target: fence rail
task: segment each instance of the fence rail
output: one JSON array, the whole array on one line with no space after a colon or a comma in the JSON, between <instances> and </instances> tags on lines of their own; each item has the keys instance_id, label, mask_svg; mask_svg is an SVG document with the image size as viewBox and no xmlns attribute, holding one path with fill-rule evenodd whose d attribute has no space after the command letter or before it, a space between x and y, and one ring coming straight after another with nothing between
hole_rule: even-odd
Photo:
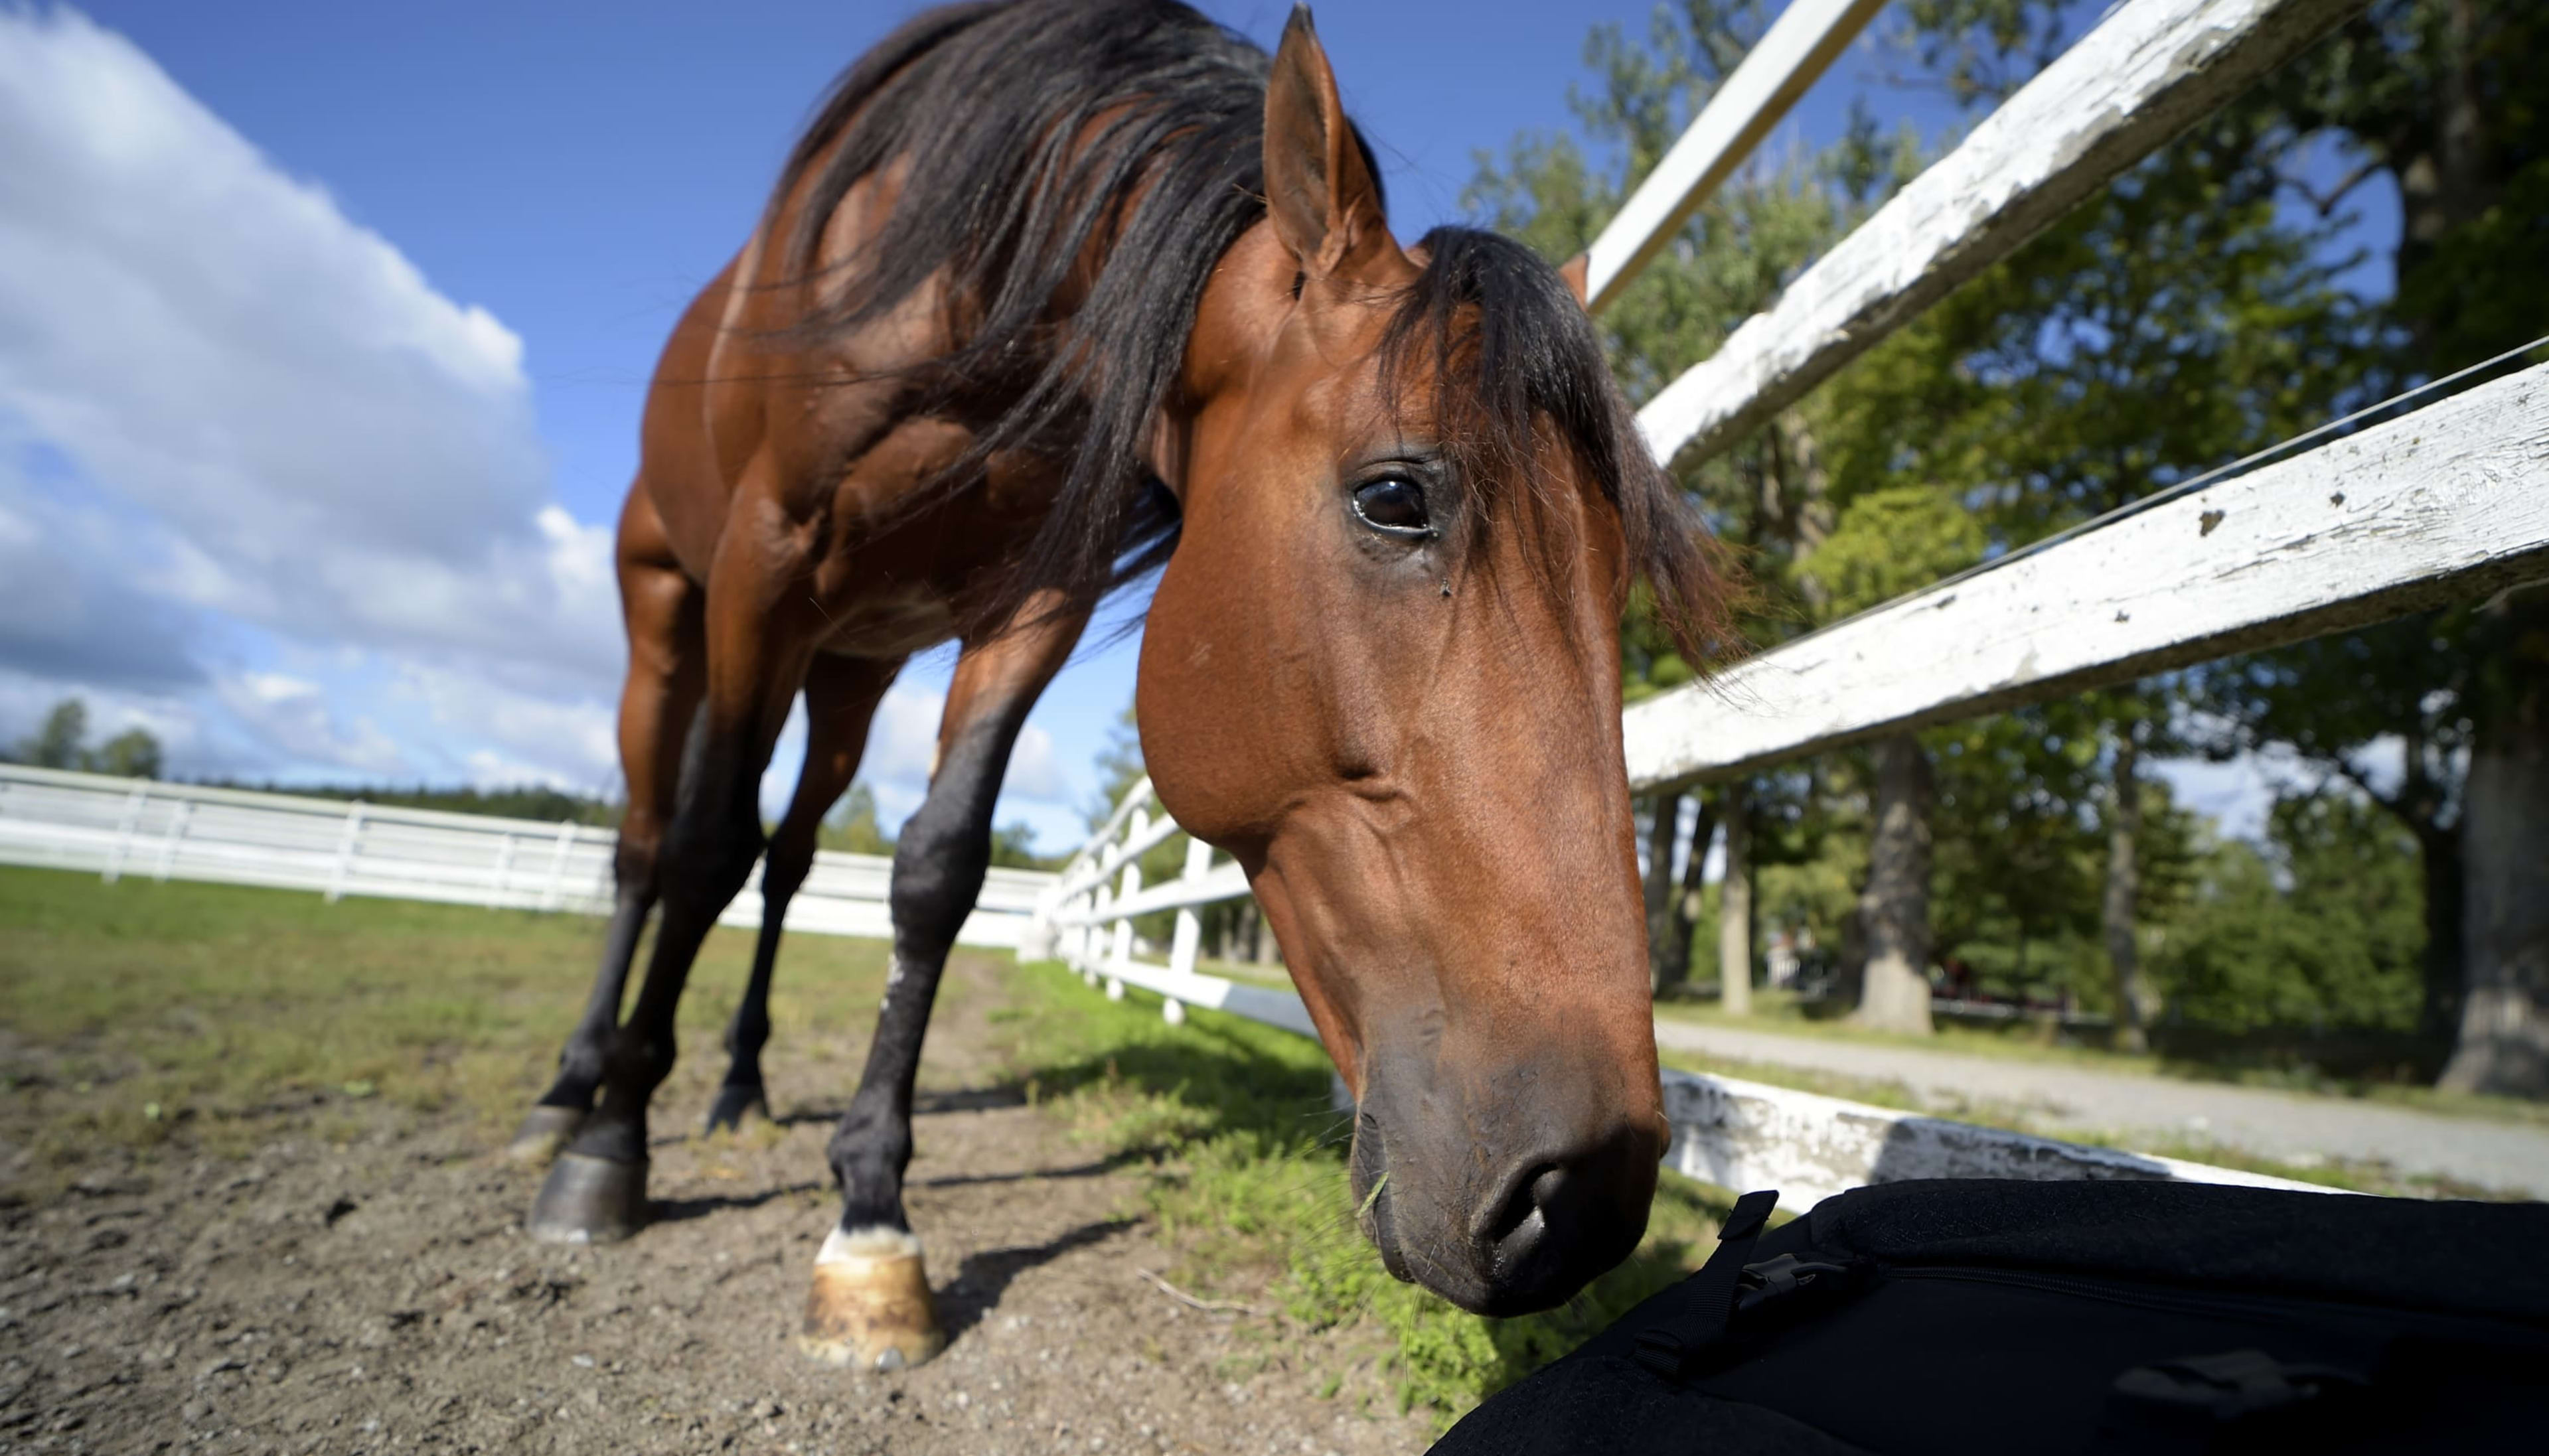
<instances>
[{"instance_id":1,"label":"fence rail","mask_svg":"<svg viewBox=\"0 0 2549 1456\"><path fill-rule=\"evenodd\" d=\"M1666 1068L1662 1073L1666 1114L1674 1130L1665 1164L1690 1176L1733 1188L1779 1187L1800 1205L1863 1183L1930 1177L2178 1180L2325 1191L2316 1186L2158 1156L2084 1145L1916 1115L1746 1081ZM1196 906L1250 893L1237 864L1216 863L1211 847L1188 837L1180 875L1146 888L1139 859L1182 832L1158 807L1146 778L1129 789L1109 819L1052 882L1018 951L1021 961L1057 957L1087 984L1120 1001L1131 988L1159 995L1165 1020L1182 1025L1190 1007L1210 1008L1314 1038L1317 1030L1297 993L1200 972L1201 925ZM1134 920L1172 909L1177 913L1166 961L1140 957Z\"/></svg>"},{"instance_id":2,"label":"fence rail","mask_svg":"<svg viewBox=\"0 0 2549 1456\"><path fill-rule=\"evenodd\" d=\"M1701 203L1727 179L1877 13L1886 0L1792 0L1598 236L1587 251L1587 308L1597 312L1610 304L1679 229Z\"/></svg>"},{"instance_id":3,"label":"fence rail","mask_svg":"<svg viewBox=\"0 0 2549 1456\"><path fill-rule=\"evenodd\" d=\"M608 828L392 807L0 765L0 863L97 872L111 882L124 876L222 882L318 891L331 900L350 895L591 914L609 911L615 833ZM821 934L886 937L892 933L887 903L890 859L819 851L809 875L789 906L787 929ZM959 938L965 945L1015 950L1054 874L994 868ZM720 923L752 929L762 920L758 865Z\"/></svg>"},{"instance_id":4,"label":"fence rail","mask_svg":"<svg viewBox=\"0 0 2549 1456\"><path fill-rule=\"evenodd\" d=\"M1633 787L1642 790L1728 778L1873 736L2051 699L2236 653L2280 646L2549 576L2549 365L2542 364L2390 421L1904 597L1769 651L1709 682L1656 695L1624 713L1624 744Z\"/></svg>"},{"instance_id":5,"label":"fence rail","mask_svg":"<svg viewBox=\"0 0 2549 1456\"><path fill-rule=\"evenodd\" d=\"M2366 0L2126 0L1985 120L1953 151L1931 166L1788 286L1773 309L1743 323L1716 354L1684 373L1641 410L1640 422L1657 459L1668 463L1686 447L1707 455L1722 450L1966 281L2008 255L2118 175L2198 122L2366 4ZM1692 130L1712 121L1705 110Z\"/></svg>"}]
</instances>

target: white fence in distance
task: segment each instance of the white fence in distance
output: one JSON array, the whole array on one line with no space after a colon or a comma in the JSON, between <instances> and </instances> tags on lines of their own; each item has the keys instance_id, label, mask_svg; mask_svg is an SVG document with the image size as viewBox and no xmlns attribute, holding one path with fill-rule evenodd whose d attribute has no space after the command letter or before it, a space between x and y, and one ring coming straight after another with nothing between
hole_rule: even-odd
<instances>
[{"instance_id":1,"label":"white fence in distance","mask_svg":"<svg viewBox=\"0 0 2549 1456\"><path fill-rule=\"evenodd\" d=\"M233 883L322 892L331 900L349 895L589 914L610 912L615 833L608 828L401 808L0 765L0 864L99 872L109 882L125 876ZM819 850L808 878L788 906L787 930L884 939L892 934L887 898L891 860ZM964 945L1015 950L1053 873L994 868L959 938ZM758 867L720 920L724 925L757 928L762 910Z\"/></svg>"}]
</instances>

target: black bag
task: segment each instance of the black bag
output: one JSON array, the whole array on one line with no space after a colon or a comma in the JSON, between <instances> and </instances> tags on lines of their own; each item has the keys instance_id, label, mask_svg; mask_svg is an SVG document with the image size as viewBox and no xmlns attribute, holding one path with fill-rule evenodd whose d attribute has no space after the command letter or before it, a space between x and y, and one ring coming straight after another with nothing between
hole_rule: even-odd
<instances>
[{"instance_id":1,"label":"black bag","mask_svg":"<svg viewBox=\"0 0 2549 1456\"><path fill-rule=\"evenodd\" d=\"M1577 1351L1489 1400L1434 1446L1435 1456L1684 1453L2177 1452L2275 1450L2345 1452L2549 1450L2549 1206L2427 1202L2171 1183L1944 1180L1878 1185L1835 1196L1780 1228L1764 1230L1776 1194L1744 1197L1705 1269L1648 1301Z\"/></svg>"}]
</instances>

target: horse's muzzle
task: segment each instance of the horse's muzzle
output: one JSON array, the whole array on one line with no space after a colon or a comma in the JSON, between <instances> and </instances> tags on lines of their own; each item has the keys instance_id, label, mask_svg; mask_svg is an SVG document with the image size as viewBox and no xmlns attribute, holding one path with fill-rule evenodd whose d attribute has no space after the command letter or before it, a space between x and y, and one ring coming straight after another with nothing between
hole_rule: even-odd
<instances>
[{"instance_id":1,"label":"horse's muzzle","mask_svg":"<svg viewBox=\"0 0 2549 1456\"><path fill-rule=\"evenodd\" d=\"M1395 1277L1423 1285L1471 1313L1502 1318L1552 1309L1630 1255L1644 1234L1663 1142L1659 1128L1628 1118L1603 1119L1571 1131L1533 1126L1537 1119L1518 1118L1508 1125L1520 1142L1509 1152L1482 1140L1427 1138L1422 1128L1392 1118L1384 1100L1369 1095L1358 1119L1353 1184L1363 1228Z\"/></svg>"}]
</instances>

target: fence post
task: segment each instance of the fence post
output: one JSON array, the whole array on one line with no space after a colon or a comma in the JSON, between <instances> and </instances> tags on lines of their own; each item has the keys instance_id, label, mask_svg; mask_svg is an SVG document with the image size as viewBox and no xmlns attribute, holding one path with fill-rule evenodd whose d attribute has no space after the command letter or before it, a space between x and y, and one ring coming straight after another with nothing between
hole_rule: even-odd
<instances>
[{"instance_id":1,"label":"fence post","mask_svg":"<svg viewBox=\"0 0 2549 1456\"><path fill-rule=\"evenodd\" d=\"M342 897L350 877L364 819L365 803L356 799L347 814L330 883L325 893L326 902L334 903Z\"/></svg>"},{"instance_id":2,"label":"fence post","mask_svg":"<svg viewBox=\"0 0 2549 1456\"><path fill-rule=\"evenodd\" d=\"M486 904L489 909L499 908L510 876L516 850L516 838L511 832L502 834L498 857Z\"/></svg>"},{"instance_id":3,"label":"fence post","mask_svg":"<svg viewBox=\"0 0 2549 1456\"><path fill-rule=\"evenodd\" d=\"M1091 938L1088 952L1078 965L1085 983L1092 988L1097 984L1098 945L1097 937L1101 934L1113 897L1111 887L1101 883L1093 892L1091 899L1091 921L1088 931Z\"/></svg>"},{"instance_id":4,"label":"fence post","mask_svg":"<svg viewBox=\"0 0 2549 1456\"><path fill-rule=\"evenodd\" d=\"M129 796L102 876L103 882L111 884L117 882L147 799L147 787L136 786Z\"/></svg>"},{"instance_id":5,"label":"fence post","mask_svg":"<svg viewBox=\"0 0 2549 1456\"><path fill-rule=\"evenodd\" d=\"M1131 918L1119 919L1115 924L1111 964L1119 969L1131 960L1133 930ZM1137 856L1127 855L1117 892L1117 903L1128 900L1142 889L1142 877ZM1137 809L1130 817L1125 837L1126 845L1145 836L1151 825L1148 811ZM1124 988L1120 979L1111 974L1106 981L1106 994L1110 1000L1121 1000Z\"/></svg>"},{"instance_id":6,"label":"fence post","mask_svg":"<svg viewBox=\"0 0 2549 1456\"><path fill-rule=\"evenodd\" d=\"M1170 966L1173 976L1192 975L1199 956L1201 930L1199 907L1191 903L1177 910ZM1209 867L1212 851L1208 844L1189 835L1184 864L1180 881L1191 887L1203 878ZM1176 997L1164 1000L1163 1016L1172 1025L1182 1024L1184 1007Z\"/></svg>"},{"instance_id":7,"label":"fence post","mask_svg":"<svg viewBox=\"0 0 2549 1456\"><path fill-rule=\"evenodd\" d=\"M1092 886L1078 897L1084 921L1075 928L1071 962L1074 968L1085 972L1096 956L1101 926L1095 918L1103 909L1109 892L1103 884Z\"/></svg>"},{"instance_id":8,"label":"fence post","mask_svg":"<svg viewBox=\"0 0 2549 1456\"><path fill-rule=\"evenodd\" d=\"M178 847L184 838L191 818L193 800L182 798L175 800L168 827L161 841L154 870L154 880L165 884L172 873Z\"/></svg>"},{"instance_id":9,"label":"fence post","mask_svg":"<svg viewBox=\"0 0 2549 1456\"><path fill-rule=\"evenodd\" d=\"M563 872L569 852L575 840L577 826L574 820L561 822L554 846L548 876L539 900L539 907L544 911L554 911L562 902Z\"/></svg>"}]
</instances>

